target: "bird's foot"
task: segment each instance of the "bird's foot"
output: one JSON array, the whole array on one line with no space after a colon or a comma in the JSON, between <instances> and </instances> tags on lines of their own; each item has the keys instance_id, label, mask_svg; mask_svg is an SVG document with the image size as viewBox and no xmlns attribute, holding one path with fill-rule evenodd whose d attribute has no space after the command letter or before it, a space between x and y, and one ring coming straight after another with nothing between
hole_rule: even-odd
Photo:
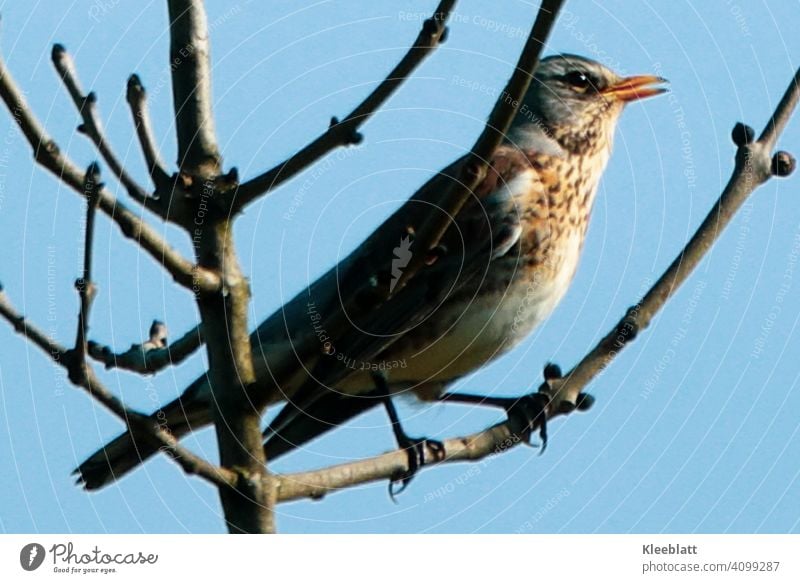
<instances>
[{"instance_id":1,"label":"bird's foot","mask_svg":"<svg viewBox=\"0 0 800 583\"><path fill-rule=\"evenodd\" d=\"M540 391L520 397L499 397L463 394L459 393L448 393L441 396L440 401L486 406L498 407L505 410L508 418L508 426L515 439L521 440L530 445L530 435L538 429L543 453L547 444L547 428L546 421L551 398L549 392Z\"/></svg>"},{"instance_id":2,"label":"bird's foot","mask_svg":"<svg viewBox=\"0 0 800 583\"><path fill-rule=\"evenodd\" d=\"M548 442L547 423L548 407L551 401L550 395L542 392L537 392L517 398L499 399L497 404L506 410L508 421L508 425L513 435L529 445L533 445L530 441L531 435L538 430L541 446L540 454L545 452Z\"/></svg>"},{"instance_id":3,"label":"bird's foot","mask_svg":"<svg viewBox=\"0 0 800 583\"><path fill-rule=\"evenodd\" d=\"M433 453L433 461L440 461L444 459L445 451L445 446L441 441L425 438L414 438L404 435L397 438L399 447L406 452L408 459L408 466L406 470L396 472L392 477L389 484L389 494L393 501L396 501L394 497L405 490L420 468L426 464L425 454L427 448ZM394 489L398 483L400 487Z\"/></svg>"},{"instance_id":4,"label":"bird's foot","mask_svg":"<svg viewBox=\"0 0 800 583\"><path fill-rule=\"evenodd\" d=\"M547 424L548 410L552 403L552 396L548 391L541 391L515 399L509 399L505 407L508 417L509 427L515 436L520 436L526 444L531 445L530 440L532 433L538 429L541 445L540 454L545 452L548 441ZM580 393L575 404L565 401L560 402L558 408L561 413L568 413L574 410L587 411L594 403L594 397L586 393Z\"/></svg>"},{"instance_id":5,"label":"bird's foot","mask_svg":"<svg viewBox=\"0 0 800 583\"><path fill-rule=\"evenodd\" d=\"M560 398L560 390L565 380L558 365L550 363L543 370L544 381L536 392L524 396L507 398L456 393L447 393L440 396L439 401L498 407L505 410L508 418L508 427L514 438L531 446L530 439L533 432L538 431L541 442L541 454L545 451L548 442L547 423L548 416L558 413L566 414L574 410L586 411L594 404L594 397L585 393L579 393L574 403Z\"/></svg>"}]
</instances>

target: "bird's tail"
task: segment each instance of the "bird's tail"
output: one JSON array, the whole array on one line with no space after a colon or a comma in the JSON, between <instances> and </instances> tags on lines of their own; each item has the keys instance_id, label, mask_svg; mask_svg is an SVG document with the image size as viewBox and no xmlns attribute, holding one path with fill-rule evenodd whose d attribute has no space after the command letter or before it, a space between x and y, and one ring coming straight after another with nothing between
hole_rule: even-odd
<instances>
[{"instance_id":1,"label":"bird's tail","mask_svg":"<svg viewBox=\"0 0 800 583\"><path fill-rule=\"evenodd\" d=\"M159 451L159 447L148 440L142 439L136 440L130 432L125 432L98 450L78 466L72 473L78 476L77 483L82 485L86 490L100 489L125 475ZM151 415L151 419L177 439L202 426L211 422L211 414L207 400L202 398L202 387L207 379L199 378L181 396Z\"/></svg>"},{"instance_id":2,"label":"bird's tail","mask_svg":"<svg viewBox=\"0 0 800 583\"><path fill-rule=\"evenodd\" d=\"M293 450L331 430L382 402L377 392L356 396L351 396L331 391L311 404L301 408L291 402L287 402L264 433L266 440L264 448L267 459L271 461L284 454Z\"/></svg>"}]
</instances>

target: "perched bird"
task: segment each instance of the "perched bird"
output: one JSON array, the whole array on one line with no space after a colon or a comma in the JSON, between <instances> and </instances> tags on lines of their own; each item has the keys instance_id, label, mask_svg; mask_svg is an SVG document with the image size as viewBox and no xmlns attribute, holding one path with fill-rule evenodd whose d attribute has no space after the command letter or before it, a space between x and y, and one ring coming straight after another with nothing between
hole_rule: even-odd
<instances>
[{"instance_id":1,"label":"perched bird","mask_svg":"<svg viewBox=\"0 0 800 583\"><path fill-rule=\"evenodd\" d=\"M354 252L261 324L251 336L258 383L251 393L258 395L259 406L287 402L265 433L268 460L282 454L382 402L387 408L398 443L409 451L409 472L395 478L405 485L422 462L425 440L409 438L403 431L390 397L406 391L424 400L460 400L458 395L444 393L448 384L472 372L516 345L550 314L566 292L577 267L599 181L610 156L616 123L626 103L664 92L663 79L653 76L621 77L599 63L576 55L562 54L541 60L506 141L493 153L489 172L454 218L435 249L415 249L409 217L422 212L437 212L426 199L456 177L466 158L457 161L428 182L417 195L395 212ZM86 489L96 489L122 476L157 451L149 442L135 440L126 432L93 454L75 470ZM180 397L153 414L154 420L178 438L212 421L212 392L205 374L190 385ZM412 253L425 253L426 266L401 285L397 284ZM362 284L366 277L373 288L388 286L389 300L369 309L369 287ZM441 443L427 440L434 451L441 451Z\"/></svg>"}]
</instances>

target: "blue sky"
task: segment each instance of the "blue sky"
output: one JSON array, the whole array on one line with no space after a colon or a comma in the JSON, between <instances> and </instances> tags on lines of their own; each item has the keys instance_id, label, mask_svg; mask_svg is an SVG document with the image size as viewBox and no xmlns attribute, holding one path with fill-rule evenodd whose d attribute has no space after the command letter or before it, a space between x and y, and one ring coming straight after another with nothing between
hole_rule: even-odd
<instances>
[{"instance_id":1,"label":"blue sky","mask_svg":"<svg viewBox=\"0 0 800 583\"><path fill-rule=\"evenodd\" d=\"M280 505L277 524L282 532L800 532L799 426L800 211L796 177L771 181L752 197L705 261L653 323L588 389L598 398L593 411L553 422L547 454L523 447L477 464L452 465L423 472L394 505L381 484L355 488L320 501ZM604 177L579 272L567 296L550 320L514 351L457 385L460 390L515 396L537 387L545 361L571 366L619 319L668 265L715 201L732 169L731 127L740 119L761 130L800 62L797 9L793 2L656 2L568 2L545 53L573 52L597 59L623 73L657 73L671 80L671 94L628 107L617 133L614 154ZM431 175L470 148L516 60L536 10L526 2L459 2L448 40L365 127L361 147L339 151L247 211L238 224L237 243L254 291L251 319L259 322L342 257ZM272 2L242 2L209 2L216 120L223 155L246 179L273 165L323 131L331 116L349 112L399 60L436 2ZM117 420L68 383L44 356L0 322L0 532L223 532L217 492L164 459L155 460L112 487L90 496L73 486L69 471L122 426ZM63 42L74 56L85 87L96 91L110 139L136 178L147 180L123 95L127 76L136 71L149 91L151 113L165 160L174 161L165 2L78 1L70 3L2 3L1 50L32 106L61 146L83 166L98 157L75 130L78 116L50 66L51 43ZM80 271L83 212L78 197L32 163L29 150L5 111L0 117L0 228L4 243L0 279L13 303L63 343L73 342L78 301L71 284ZM100 291L93 313L91 337L122 350L145 337L154 317L166 321L174 338L198 321L193 301L103 218L96 235L95 275ZM275 472L308 469L389 450L394 445L383 411L374 411L273 465ZM131 407L147 410L170 400L205 367L200 352L182 366L144 380L127 373L100 373ZM443 437L462 435L501 419L498 411L399 403L409 433ZM215 460L215 439L209 430L187 440L187 445ZM800 155L800 122L793 120L778 144ZM154 222L187 256L192 249L184 234ZM106 172L106 180L123 200L126 196Z\"/></svg>"}]
</instances>

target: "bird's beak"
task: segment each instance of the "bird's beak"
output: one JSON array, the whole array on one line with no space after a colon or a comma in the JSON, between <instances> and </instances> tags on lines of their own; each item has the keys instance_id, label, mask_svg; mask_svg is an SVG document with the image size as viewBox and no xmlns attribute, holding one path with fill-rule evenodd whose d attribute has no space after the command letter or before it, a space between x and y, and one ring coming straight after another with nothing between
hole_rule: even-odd
<instances>
[{"instance_id":1,"label":"bird's beak","mask_svg":"<svg viewBox=\"0 0 800 583\"><path fill-rule=\"evenodd\" d=\"M652 87L656 84L666 83L668 81L660 76L646 75L638 75L621 79L618 83L610 86L601 92L604 95L625 102L630 102L664 93L668 90L663 87Z\"/></svg>"}]
</instances>

